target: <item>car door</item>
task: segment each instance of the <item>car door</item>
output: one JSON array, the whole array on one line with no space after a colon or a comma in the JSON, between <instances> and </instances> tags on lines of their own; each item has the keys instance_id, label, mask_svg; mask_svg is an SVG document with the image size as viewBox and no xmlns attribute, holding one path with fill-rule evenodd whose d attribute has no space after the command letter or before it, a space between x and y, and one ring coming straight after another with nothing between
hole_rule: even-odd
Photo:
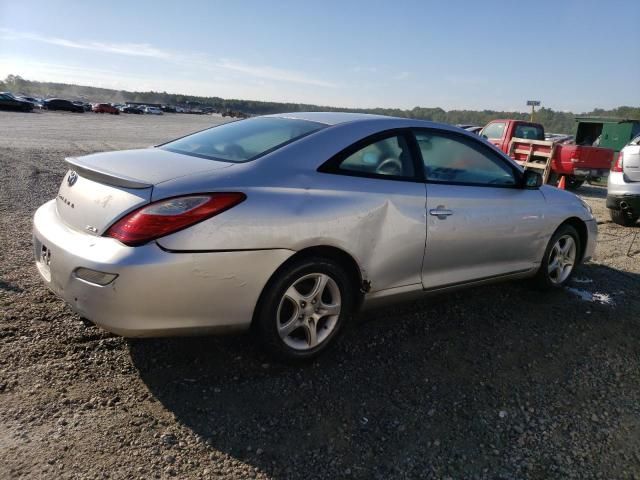
<instances>
[{"instance_id":1,"label":"car door","mask_svg":"<svg viewBox=\"0 0 640 480\"><path fill-rule=\"evenodd\" d=\"M384 290L421 284L421 271L426 234L425 219L426 193L418 160L412 151L410 132L403 130L391 130L374 135L356 143L335 156L318 170L323 173L335 174L320 177L314 185L318 192L331 192L332 203L339 204L343 197L347 203L336 212L342 212L336 219L333 236L344 237L345 249L355 256L370 284L371 293ZM345 217L355 220L345 222Z\"/></svg>"},{"instance_id":2,"label":"car door","mask_svg":"<svg viewBox=\"0 0 640 480\"><path fill-rule=\"evenodd\" d=\"M425 174L427 197L427 235L422 273L423 288L430 289L458 284L529 270L536 267L536 256L545 240L542 231L544 197L538 189L520 188L521 173L511 162L480 141L465 135L434 129L414 130Z\"/></svg>"},{"instance_id":3,"label":"car door","mask_svg":"<svg viewBox=\"0 0 640 480\"><path fill-rule=\"evenodd\" d=\"M485 138L491 143L500 149L504 151L506 146L504 145L505 141L504 139L506 131L507 123L503 121L493 121L488 124L484 127L480 133L481 136Z\"/></svg>"}]
</instances>

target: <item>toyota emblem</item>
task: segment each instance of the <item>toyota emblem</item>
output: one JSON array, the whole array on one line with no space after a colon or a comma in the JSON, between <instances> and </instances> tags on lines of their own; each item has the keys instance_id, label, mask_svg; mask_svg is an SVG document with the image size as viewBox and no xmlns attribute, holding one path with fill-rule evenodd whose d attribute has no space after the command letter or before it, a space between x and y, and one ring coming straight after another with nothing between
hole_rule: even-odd
<instances>
[{"instance_id":1,"label":"toyota emblem","mask_svg":"<svg viewBox=\"0 0 640 480\"><path fill-rule=\"evenodd\" d=\"M72 170L69 174L67 178L67 182L69 187L73 186L76 182L78 178L78 176L76 172Z\"/></svg>"}]
</instances>

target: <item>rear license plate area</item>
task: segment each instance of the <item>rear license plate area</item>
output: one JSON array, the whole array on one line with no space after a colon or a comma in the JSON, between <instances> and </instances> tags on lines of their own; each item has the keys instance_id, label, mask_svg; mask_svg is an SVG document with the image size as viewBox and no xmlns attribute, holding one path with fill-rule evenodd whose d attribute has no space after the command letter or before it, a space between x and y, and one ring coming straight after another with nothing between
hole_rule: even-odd
<instances>
[{"instance_id":1,"label":"rear license plate area","mask_svg":"<svg viewBox=\"0 0 640 480\"><path fill-rule=\"evenodd\" d=\"M50 270L51 256L52 256L51 251L45 244L41 243L38 239L34 237L34 253L37 266L40 272L47 281L51 280Z\"/></svg>"}]
</instances>

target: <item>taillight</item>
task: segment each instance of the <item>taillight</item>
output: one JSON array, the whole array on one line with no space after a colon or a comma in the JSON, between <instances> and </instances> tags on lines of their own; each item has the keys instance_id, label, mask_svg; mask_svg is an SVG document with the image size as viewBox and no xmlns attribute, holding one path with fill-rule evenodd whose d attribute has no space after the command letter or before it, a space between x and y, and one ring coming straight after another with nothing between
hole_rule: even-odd
<instances>
[{"instance_id":1,"label":"taillight","mask_svg":"<svg viewBox=\"0 0 640 480\"><path fill-rule=\"evenodd\" d=\"M242 202L247 197L242 193L218 193L191 195L162 200L143 207L130 213L115 223L106 231L105 236L112 237L129 246L138 246L150 241L186 228L204 220L212 217Z\"/></svg>"},{"instance_id":2,"label":"taillight","mask_svg":"<svg viewBox=\"0 0 640 480\"><path fill-rule=\"evenodd\" d=\"M616 172L623 172L623 152L621 151L618 156L611 169L611 171Z\"/></svg>"}]
</instances>

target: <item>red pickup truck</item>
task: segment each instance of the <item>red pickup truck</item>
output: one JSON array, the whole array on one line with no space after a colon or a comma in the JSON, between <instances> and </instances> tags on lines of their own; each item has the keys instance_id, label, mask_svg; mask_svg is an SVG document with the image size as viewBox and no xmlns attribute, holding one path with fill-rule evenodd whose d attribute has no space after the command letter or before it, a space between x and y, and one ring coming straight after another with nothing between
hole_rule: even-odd
<instances>
[{"instance_id":1,"label":"red pickup truck","mask_svg":"<svg viewBox=\"0 0 640 480\"><path fill-rule=\"evenodd\" d=\"M547 158L551 157L551 172L547 183L556 184L561 176L566 176L566 188L571 189L578 189L586 179L596 177L607 177L614 155L614 150L598 147L559 143L552 140L545 140L545 133L542 125L525 121L505 119L492 121L483 128L480 134L503 151L519 162L538 161L546 162Z\"/></svg>"}]
</instances>

